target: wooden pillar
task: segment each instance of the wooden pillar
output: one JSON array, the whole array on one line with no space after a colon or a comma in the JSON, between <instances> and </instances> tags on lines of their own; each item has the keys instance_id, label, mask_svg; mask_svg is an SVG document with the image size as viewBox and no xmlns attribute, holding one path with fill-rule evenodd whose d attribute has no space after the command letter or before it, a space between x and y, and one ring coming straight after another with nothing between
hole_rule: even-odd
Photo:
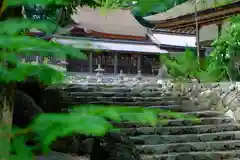
<instances>
[{"instance_id":1,"label":"wooden pillar","mask_svg":"<svg viewBox=\"0 0 240 160\"><path fill-rule=\"evenodd\" d=\"M218 23L217 25L218 29L218 39L221 35L222 29L222 23Z\"/></svg>"},{"instance_id":2,"label":"wooden pillar","mask_svg":"<svg viewBox=\"0 0 240 160\"><path fill-rule=\"evenodd\" d=\"M128 74L132 73L131 72L132 67L131 62L131 54L128 54Z\"/></svg>"},{"instance_id":3,"label":"wooden pillar","mask_svg":"<svg viewBox=\"0 0 240 160\"><path fill-rule=\"evenodd\" d=\"M116 75L118 72L118 53L116 51L114 54L114 74Z\"/></svg>"},{"instance_id":4,"label":"wooden pillar","mask_svg":"<svg viewBox=\"0 0 240 160\"><path fill-rule=\"evenodd\" d=\"M204 26L199 25L198 30L196 30L196 34L197 46L197 51L199 63L201 67L204 67L205 62L205 58L206 54L205 56L205 51L202 50L202 47L200 43L200 33L199 35L200 29Z\"/></svg>"},{"instance_id":5,"label":"wooden pillar","mask_svg":"<svg viewBox=\"0 0 240 160\"><path fill-rule=\"evenodd\" d=\"M37 54L36 59L36 63L39 63L39 56Z\"/></svg>"},{"instance_id":6,"label":"wooden pillar","mask_svg":"<svg viewBox=\"0 0 240 160\"><path fill-rule=\"evenodd\" d=\"M93 65L92 60L92 52L90 52L88 58L89 56L89 73L92 73L93 71L93 67L92 63Z\"/></svg>"},{"instance_id":7,"label":"wooden pillar","mask_svg":"<svg viewBox=\"0 0 240 160\"><path fill-rule=\"evenodd\" d=\"M137 62L137 71L141 70L141 54L138 54L137 59L138 57Z\"/></svg>"},{"instance_id":8,"label":"wooden pillar","mask_svg":"<svg viewBox=\"0 0 240 160\"><path fill-rule=\"evenodd\" d=\"M103 54L105 53L101 54L105 57L103 57L104 59L104 64L103 64L105 72L107 73L108 69L106 68L108 67L107 62L107 58L108 54Z\"/></svg>"},{"instance_id":9,"label":"wooden pillar","mask_svg":"<svg viewBox=\"0 0 240 160\"><path fill-rule=\"evenodd\" d=\"M200 27L198 21L198 16L197 5L197 1L195 1L194 8L195 6L194 19L195 17L195 22L196 36L196 48L199 65L201 63L200 60L201 62L200 57L200 34L199 36Z\"/></svg>"},{"instance_id":10,"label":"wooden pillar","mask_svg":"<svg viewBox=\"0 0 240 160\"><path fill-rule=\"evenodd\" d=\"M196 43L197 55L199 59L200 57L200 28L198 24L196 22Z\"/></svg>"}]
</instances>

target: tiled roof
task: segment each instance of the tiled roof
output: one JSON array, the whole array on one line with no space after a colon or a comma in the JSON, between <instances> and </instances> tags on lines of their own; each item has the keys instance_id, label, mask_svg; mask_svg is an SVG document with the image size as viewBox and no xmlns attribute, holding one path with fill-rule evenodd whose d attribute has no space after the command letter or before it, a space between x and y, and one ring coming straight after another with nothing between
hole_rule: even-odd
<instances>
[{"instance_id":1,"label":"tiled roof","mask_svg":"<svg viewBox=\"0 0 240 160\"><path fill-rule=\"evenodd\" d=\"M175 18L189 14L194 13L195 11L195 0L191 0L179 5L178 5L174 7L163 13L161 13L154 15L145 17L146 20L153 21L160 21ZM221 6L225 4L228 4L240 1L238 0L198 0L197 3L197 11L202 11L208 9L213 8L217 6Z\"/></svg>"},{"instance_id":2,"label":"tiled roof","mask_svg":"<svg viewBox=\"0 0 240 160\"><path fill-rule=\"evenodd\" d=\"M85 7L81 8L77 8L77 13L71 16L73 20L76 24L77 22L77 27L86 29L87 30L111 34L125 35L136 36L145 36L146 34L146 29L138 23L138 22L132 15L130 10L119 10L103 11L107 13L105 13L100 9L96 9Z\"/></svg>"}]
</instances>

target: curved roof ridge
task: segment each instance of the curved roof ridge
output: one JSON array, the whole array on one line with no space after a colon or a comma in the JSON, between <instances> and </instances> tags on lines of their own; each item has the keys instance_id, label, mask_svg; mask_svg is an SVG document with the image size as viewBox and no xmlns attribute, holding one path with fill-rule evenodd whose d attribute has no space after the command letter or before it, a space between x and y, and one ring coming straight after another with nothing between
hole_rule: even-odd
<instances>
[{"instance_id":1,"label":"curved roof ridge","mask_svg":"<svg viewBox=\"0 0 240 160\"><path fill-rule=\"evenodd\" d=\"M134 17L131 13L131 10L115 9L99 10L102 8L96 8L82 7L78 7L76 13L72 15L72 18L75 23L77 23L80 28L84 28L88 30L94 30L94 31L107 33L116 34L128 35L137 36L145 36L146 32L146 28L141 25Z\"/></svg>"}]
</instances>

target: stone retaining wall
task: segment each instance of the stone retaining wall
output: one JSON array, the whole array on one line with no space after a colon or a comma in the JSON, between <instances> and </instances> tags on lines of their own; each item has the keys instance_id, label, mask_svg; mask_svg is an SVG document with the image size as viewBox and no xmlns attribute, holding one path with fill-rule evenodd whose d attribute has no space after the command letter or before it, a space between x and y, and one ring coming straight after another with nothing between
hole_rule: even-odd
<instances>
[{"instance_id":1,"label":"stone retaining wall","mask_svg":"<svg viewBox=\"0 0 240 160\"><path fill-rule=\"evenodd\" d=\"M233 82L222 82L220 83L201 83L203 84L195 83L175 83L173 86L173 91L178 94L180 94L183 96L189 97L196 106L197 107L199 107L203 109L208 109L222 111L224 112L233 118L238 121L240 120L240 83L236 82L232 83Z\"/></svg>"}]
</instances>

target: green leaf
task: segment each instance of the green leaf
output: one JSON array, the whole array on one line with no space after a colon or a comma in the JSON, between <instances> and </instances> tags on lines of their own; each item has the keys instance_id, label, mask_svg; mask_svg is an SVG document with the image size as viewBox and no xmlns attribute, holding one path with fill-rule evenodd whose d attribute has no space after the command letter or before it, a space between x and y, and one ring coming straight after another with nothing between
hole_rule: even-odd
<instances>
[{"instance_id":1,"label":"green leaf","mask_svg":"<svg viewBox=\"0 0 240 160\"><path fill-rule=\"evenodd\" d=\"M11 6L26 5L36 5L34 4L45 5L43 6L51 4L62 5L66 5L70 4L71 1L67 0L33 0L35 1L31 0L18 0L16 1L10 0L7 1L7 6Z\"/></svg>"},{"instance_id":2,"label":"green leaf","mask_svg":"<svg viewBox=\"0 0 240 160\"><path fill-rule=\"evenodd\" d=\"M28 146L25 145L26 140L24 136L16 136L18 137L14 137L14 139L12 141L12 147L13 151L17 154L13 156L16 157L13 159L19 159L32 160L34 156L31 150Z\"/></svg>"},{"instance_id":3,"label":"green leaf","mask_svg":"<svg viewBox=\"0 0 240 160\"><path fill-rule=\"evenodd\" d=\"M78 49L74 48L71 46L58 44L58 43L46 41L41 39L33 38L35 37L23 36L11 36L4 35L0 36L0 47L8 50L12 50L20 52L23 52L23 54L34 54L34 52L40 52L42 56L47 56L51 55L55 57L64 58L65 58L66 55L70 55L74 57L82 59L86 59L86 56Z\"/></svg>"},{"instance_id":4,"label":"green leaf","mask_svg":"<svg viewBox=\"0 0 240 160\"><path fill-rule=\"evenodd\" d=\"M46 20L44 20L38 21L21 18L17 19L8 19L4 21L0 21L0 25L1 31L0 29L0 34L17 35L25 29L30 29L35 28L48 34L53 32L57 27L56 24L50 22Z\"/></svg>"},{"instance_id":5,"label":"green leaf","mask_svg":"<svg viewBox=\"0 0 240 160\"><path fill-rule=\"evenodd\" d=\"M146 109L143 107L136 107L116 106L112 105L105 107L107 106L99 105L83 105L79 106L75 106L72 111L73 113L76 112L80 114L82 114L81 113L90 115L99 116L110 119L116 121L140 121L140 120L144 122L145 123L155 124L157 120L156 112L153 110ZM146 118L146 116L147 115L150 117ZM140 113L141 115L137 114Z\"/></svg>"},{"instance_id":6,"label":"green leaf","mask_svg":"<svg viewBox=\"0 0 240 160\"><path fill-rule=\"evenodd\" d=\"M0 61L3 61L1 62L5 61L15 64L17 64L19 60L19 59L15 53L7 52L1 52L0 57Z\"/></svg>"},{"instance_id":7,"label":"green leaf","mask_svg":"<svg viewBox=\"0 0 240 160\"><path fill-rule=\"evenodd\" d=\"M148 0L138 0L138 1L137 5L133 7L133 11L134 15L141 16L143 17L167 11L167 10L172 8L177 5L179 5L187 1L188 0L151 0L151 2Z\"/></svg>"},{"instance_id":8,"label":"green leaf","mask_svg":"<svg viewBox=\"0 0 240 160\"><path fill-rule=\"evenodd\" d=\"M57 137L61 137L66 136L72 133L77 133L96 136L102 136L108 131L113 128L111 124L106 120L105 119L98 116L84 115L86 114L71 113L73 114L43 114L36 118L34 122L30 127L40 135L43 142L43 145L45 149L54 141L55 141Z\"/></svg>"},{"instance_id":9,"label":"green leaf","mask_svg":"<svg viewBox=\"0 0 240 160\"><path fill-rule=\"evenodd\" d=\"M116 107L108 107L96 105L80 105L82 106L77 106L72 109L71 112L74 113L78 113L90 115L96 116L100 116L102 117L111 119L115 121L121 121L120 113L114 108Z\"/></svg>"},{"instance_id":10,"label":"green leaf","mask_svg":"<svg viewBox=\"0 0 240 160\"><path fill-rule=\"evenodd\" d=\"M8 82L18 82L23 81L27 78L25 77L29 77L33 76L39 79L39 81L43 82L44 84L48 84L61 82L64 78L64 74L55 70L47 65L43 64L36 65L28 64L17 63L17 64L16 68L11 69L7 69L3 66L0 67L0 77L1 81Z\"/></svg>"},{"instance_id":11,"label":"green leaf","mask_svg":"<svg viewBox=\"0 0 240 160\"><path fill-rule=\"evenodd\" d=\"M74 106L70 111L70 113L75 113L91 115L95 116L99 116L110 119L117 122L122 121L130 121L149 124L154 125L156 124L158 117L156 116L160 115L164 115L172 118L181 119L194 120L197 118L194 116L192 116L181 113L176 112L172 112L160 109L147 108L141 107L129 107L114 105L109 106L97 105L82 105L80 106Z\"/></svg>"}]
</instances>

